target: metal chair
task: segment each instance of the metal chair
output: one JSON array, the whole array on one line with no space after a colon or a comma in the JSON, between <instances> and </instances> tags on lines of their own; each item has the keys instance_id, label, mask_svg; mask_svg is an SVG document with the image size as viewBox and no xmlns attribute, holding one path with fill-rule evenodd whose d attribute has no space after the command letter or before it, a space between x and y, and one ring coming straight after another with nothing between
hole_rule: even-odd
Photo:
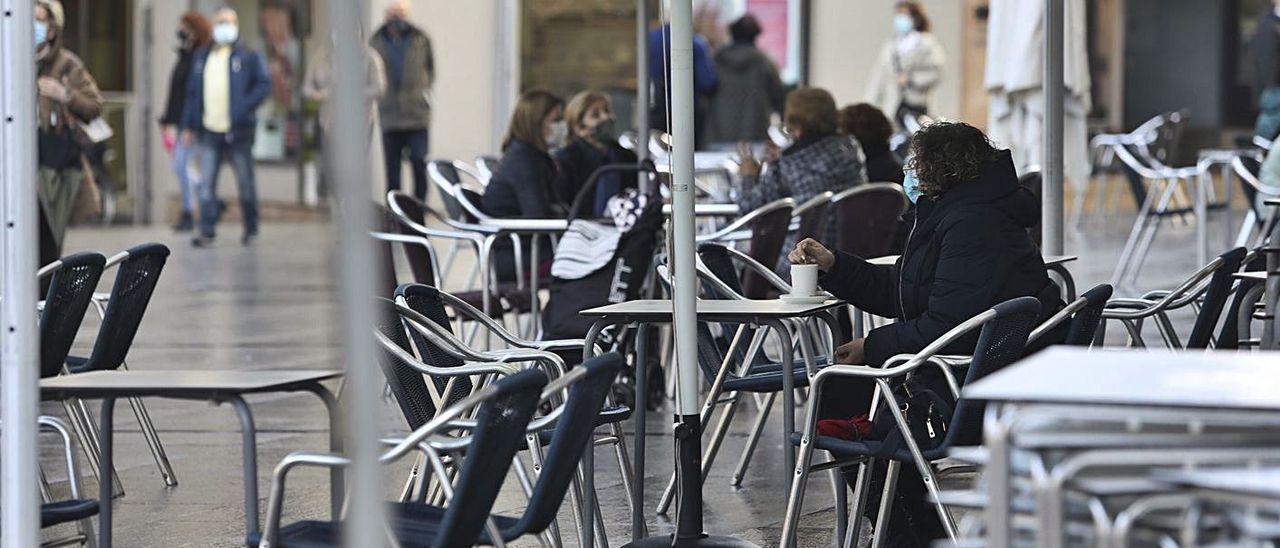
<instances>
[{"instance_id":1,"label":"metal chair","mask_svg":"<svg viewBox=\"0 0 1280 548\"><path fill-rule=\"evenodd\" d=\"M975 330L982 329L965 380L967 384L999 370L1020 358L1040 311L1039 301L1031 297L1021 297L997 305L952 329L916 354L895 356L883 368L849 365L828 366L812 377L803 433L793 434L793 441L800 445L800 454L783 524L781 546L795 546L797 526L809 472L860 464L859 481L854 493L854 517L860 517L871 474L866 461L880 458L890 460L875 527L875 546L882 544L898 473L903 463L915 464L935 500L939 496L938 476L931 463L946 457L949 447L980 444L984 403L966 400L955 385L951 387L956 399L945 434L934 447L919 447L890 382L904 380L951 343ZM874 380L877 386L877 398L883 399L897 428L884 440L849 441L817 435L818 409L824 383L837 376ZM958 538L955 520L944 506L935 504L938 515L952 540ZM833 456L829 462L812 464L814 448L827 450ZM857 538L861 519L854 519L847 538Z\"/></svg>"},{"instance_id":2,"label":"metal chair","mask_svg":"<svg viewBox=\"0 0 1280 548\"><path fill-rule=\"evenodd\" d=\"M170 251L164 244L150 243L135 246L108 259L104 268L117 267L117 274L110 292L106 297L95 293L93 304L102 318L92 351L87 358L67 356L67 370L71 373L105 370L127 369L126 358L143 318ZM177 486L177 480L142 398L129 398L129 402L167 487ZM96 428L91 417L86 417L91 437L97 438Z\"/></svg>"},{"instance_id":3,"label":"metal chair","mask_svg":"<svg viewBox=\"0 0 1280 548\"><path fill-rule=\"evenodd\" d=\"M94 294L107 259L99 253L86 252L69 255L41 268L38 277L51 276L48 292L43 302L39 320L40 344L40 378L50 378L62 374L66 368L66 361ZM62 400L62 405L81 442L82 449L89 460L94 474L98 474L98 455L97 438L90 434L94 431L90 426L91 415L81 400ZM113 474L116 492L122 492L118 478Z\"/></svg>"},{"instance_id":4,"label":"metal chair","mask_svg":"<svg viewBox=\"0 0 1280 548\"><path fill-rule=\"evenodd\" d=\"M1277 218L1277 206L1263 206L1258 199L1259 195L1280 196L1280 188L1270 186L1262 183L1259 176L1261 165L1259 158L1239 156L1232 160L1232 169L1241 182L1241 187L1249 205L1237 235L1235 245L1251 248L1251 249L1262 245L1275 226Z\"/></svg>"},{"instance_id":5,"label":"metal chair","mask_svg":"<svg viewBox=\"0 0 1280 548\"><path fill-rule=\"evenodd\" d=\"M575 351L579 360L585 341L580 339L529 341L512 334L463 300L432 287L419 284L404 284L396 292L397 298L402 299L409 309L438 325L442 332L450 334L446 307L453 310L456 315L467 318L482 326L510 346L511 350L495 351L494 355L505 355L515 352L537 357L540 353L562 356ZM632 409L611 403L598 411L597 426L608 427L609 433L597 443L613 445L625 492L631 493L630 476L631 464L621 423L631 418ZM428 334L420 330L410 329L410 335L424 360L438 367L455 367L464 361L456 351L451 352L452 345L436 344ZM459 384L450 390L440 389L442 394L453 395L469 386L471 381L456 377L452 382ZM558 363L560 371L564 369L562 361ZM444 384L440 379L436 384Z\"/></svg>"},{"instance_id":6,"label":"metal chair","mask_svg":"<svg viewBox=\"0 0 1280 548\"><path fill-rule=\"evenodd\" d=\"M476 169L476 173L479 175L478 179L482 185L487 185L491 179L493 174L497 171L500 163L500 158L493 155L478 155L475 159L474 165Z\"/></svg>"},{"instance_id":7,"label":"metal chair","mask_svg":"<svg viewBox=\"0 0 1280 548\"><path fill-rule=\"evenodd\" d=\"M776 268L790 225L795 203L791 198L784 198L764 205L748 213L721 229L709 234L697 236L696 241L700 243L710 242L729 243L748 241L747 255L771 270ZM752 273L744 280L742 294L753 299L763 299L768 297L771 285L764 279Z\"/></svg>"},{"instance_id":8,"label":"metal chair","mask_svg":"<svg viewBox=\"0 0 1280 548\"><path fill-rule=\"evenodd\" d=\"M1103 320L1117 320L1124 326L1130 338L1129 346L1145 348L1146 344L1142 336L1142 321L1150 317L1154 322L1166 346L1171 349L1206 349L1212 345L1213 332L1224 309L1233 284L1233 274L1239 271L1246 256L1245 248L1235 248L1224 253L1203 267L1171 291L1153 292L1140 299L1111 299L1102 313ZM1188 306L1199 306L1195 323L1185 343L1180 341L1167 312ZM1105 323L1100 329L1099 342L1105 339Z\"/></svg>"},{"instance_id":9,"label":"metal chair","mask_svg":"<svg viewBox=\"0 0 1280 548\"><path fill-rule=\"evenodd\" d=\"M390 531L401 546L470 546L479 542L486 528L498 532L488 514L497 498L512 460L519 449L548 379L542 372L529 369L497 380L444 410L380 456L380 463L392 462L415 450L424 451L436 466L440 463L438 450L430 445L431 436L454 428L453 421L478 406L473 427L461 447L453 446L453 451L466 453L453 488L445 487L448 508L438 508L438 519L432 520L401 516L391 520ZM263 533L252 535L247 539L249 546L339 546L341 542L341 522L309 520L281 526L285 480L289 471L297 466L346 467L351 462L340 455L296 452L289 455L278 465L273 476L266 529ZM497 546L505 546L500 540L494 539Z\"/></svg>"},{"instance_id":10,"label":"metal chair","mask_svg":"<svg viewBox=\"0 0 1280 548\"><path fill-rule=\"evenodd\" d=\"M462 179L462 174L467 174L477 181L488 181L484 176L476 173L462 161L434 160L427 164L428 177L435 185L449 219L453 228L462 229L457 223L476 226L480 219L488 218L478 206L481 202L473 198L481 194L482 190L468 189ZM444 261L445 272L450 270L463 240L453 239ZM412 219L421 223L425 220L416 218ZM388 201L389 206L392 201L389 194ZM479 188L483 189L483 182Z\"/></svg>"},{"instance_id":11,"label":"metal chair","mask_svg":"<svg viewBox=\"0 0 1280 548\"><path fill-rule=\"evenodd\" d=\"M895 252L892 248L894 236L898 230L901 217L908 210L910 203L900 185L895 183L879 182L860 185L834 195L831 206L835 213L837 230L833 249L867 258L885 256Z\"/></svg>"},{"instance_id":12,"label":"metal chair","mask_svg":"<svg viewBox=\"0 0 1280 548\"><path fill-rule=\"evenodd\" d=\"M71 434L67 426L60 420L51 416L40 416L38 420L41 430L55 433L60 437L63 447L62 454L67 470L70 498L54 501L42 473L41 484L43 503L40 509L40 527L43 529L71 522L77 522L77 534L67 537L52 539L42 543L41 547L65 546L74 544L83 545L94 545L94 529L91 518L98 514L100 508L97 500L83 498L80 486L80 473L74 454Z\"/></svg>"}]
</instances>

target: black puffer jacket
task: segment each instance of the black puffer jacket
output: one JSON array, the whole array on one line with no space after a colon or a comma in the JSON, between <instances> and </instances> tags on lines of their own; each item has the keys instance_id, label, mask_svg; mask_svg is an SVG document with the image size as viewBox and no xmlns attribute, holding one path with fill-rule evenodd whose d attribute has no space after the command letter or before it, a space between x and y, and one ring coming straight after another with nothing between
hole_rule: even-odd
<instances>
[{"instance_id":1,"label":"black puffer jacket","mask_svg":"<svg viewBox=\"0 0 1280 548\"><path fill-rule=\"evenodd\" d=\"M865 340L866 363L877 365L896 354L917 352L953 327L1003 301L1022 296L1036 296L1042 303L1041 321L1062 308L1059 288L1048 278L1041 254L1028 235L1027 228L1037 223L1040 215L1039 203L1029 190L1020 186L1009 152L1003 150L986 168L978 180L956 185L935 201L922 197L917 206L918 215L902 257L893 267L873 265L857 257L837 252L835 266L821 277L821 285L831 293L874 315L897 318L897 322L872 330ZM946 349L945 353L970 354L977 340L976 332Z\"/></svg>"},{"instance_id":2,"label":"black puffer jacket","mask_svg":"<svg viewBox=\"0 0 1280 548\"><path fill-rule=\"evenodd\" d=\"M527 218L542 219L562 217L562 212L557 211L553 201L551 186L556 178L557 168L551 156L535 146L522 140L514 139L505 147L499 166L483 194L483 209L490 215L500 218Z\"/></svg>"}]
</instances>

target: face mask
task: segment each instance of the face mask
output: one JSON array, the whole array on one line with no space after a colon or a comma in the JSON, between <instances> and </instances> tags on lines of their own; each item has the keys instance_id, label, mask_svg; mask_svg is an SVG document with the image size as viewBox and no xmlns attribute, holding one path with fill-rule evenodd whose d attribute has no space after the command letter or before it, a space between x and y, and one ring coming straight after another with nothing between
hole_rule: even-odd
<instances>
[{"instance_id":1,"label":"face mask","mask_svg":"<svg viewBox=\"0 0 1280 548\"><path fill-rule=\"evenodd\" d=\"M565 121L561 120L551 124L551 127L545 132L544 137L546 144L549 148L560 148L564 143L568 134L568 127Z\"/></svg>"},{"instance_id":2,"label":"face mask","mask_svg":"<svg viewBox=\"0 0 1280 548\"><path fill-rule=\"evenodd\" d=\"M605 143L611 142L614 138L615 121L611 118L602 121L593 129L593 136L598 142Z\"/></svg>"},{"instance_id":3,"label":"face mask","mask_svg":"<svg viewBox=\"0 0 1280 548\"><path fill-rule=\"evenodd\" d=\"M228 23L218 23L213 30L213 38L218 44L227 45L234 43L238 38L238 26Z\"/></svg>"},{"instance_id":4,"label":"face mask","mask_svg":"<svg viewBox=\"0 0 1280 548\"><path fill-rule=\"evenodd\" d=\"M47 40L48 32L48 27L47 23L39 21L34 21L34 40L37 47L43 44Z\"/></svg>"},{"instance_id":5,"label":"face mask","mask_svg":"<svg viewBox=\"0 0 1280 548\"><path fill-rule=\"evenodd\" d=\"M914 30L914 21L910 15L899 13L894 16L893 23L894 31L899 35L904 35Z\"/></svg>"},{"instance_id":6,"label":"face mask","mask_svg":"<svg viewBox=\"0 0 1280 548\"><path fill-rule=\"evenodd\" d=\"M185 43L189 38L189 34L186 30L180 29L176 32L176 36L179 42Z\"/></svg>"},{"instance_id":7,"label":"face mask","mask_svg":"<svg viewBox=\"0 0 1280 548\"><path fill-rule=\"evenodd\" d=\"M918 188L919 182L915 175L914 170L909 170L904 170L903 189L911 203L916 204L921 195L921 193Z\"/></svg>"}]
</instances>

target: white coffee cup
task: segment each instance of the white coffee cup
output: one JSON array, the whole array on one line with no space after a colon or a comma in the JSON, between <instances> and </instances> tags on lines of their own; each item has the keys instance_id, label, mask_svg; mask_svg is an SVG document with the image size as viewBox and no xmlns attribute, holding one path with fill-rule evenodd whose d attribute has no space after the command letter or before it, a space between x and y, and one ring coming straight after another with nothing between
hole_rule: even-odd
<instances>
[{"instance_id":1,"label":"white coffee cup","mask_svg":"<svg viewBox=\"0 0 1280 548\"><path fill-rule=\"evenodd\" d=\"M798 297L809 297L815 295L817 291L818 265L814 264L793 264L791 267L791 279L792 287L791 296Z\"/></svg>"}]
</instances>

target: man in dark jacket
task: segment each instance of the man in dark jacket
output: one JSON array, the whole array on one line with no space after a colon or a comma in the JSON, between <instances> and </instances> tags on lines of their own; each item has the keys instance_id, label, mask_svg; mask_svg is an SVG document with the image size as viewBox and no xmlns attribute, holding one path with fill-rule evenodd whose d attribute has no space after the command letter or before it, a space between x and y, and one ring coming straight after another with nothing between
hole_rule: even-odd
<instances>
[{"instance_id":1,"label":"man in dark jacket","mask_svg":"<svg viewBox=\"0 0 1280 548\"><path fill-rule=\"evenodd\" d=\"M408 21L409 14L408 3L403 0L394 0L386 9L385 22L370 39L370 46L381 56L387 77L387 88L379 103L379 112L383 133L384 158L388 190L400 190L402 159L407 153L413 176L415 197L425 200L427 192L426 159L428 152L428 132L431 111L429 93L434 80L434 60L431 43L426 33Z\"/></svg>"},{"instance_id":2,"label":"man in dark jacket","mask_svg":"<svg viewBox=\"0 0 1280 548\"><path fill-rule=\"evenodd\" d=\"M258 209L252 150L257 121L255 112L270 93L270 80L265 59L262 55L239 42L238 18L234 9L223 7L214 13L213 44L199 48L194 55L186 89L187 97L183 108L182 125L185 143L198 142L198 155L202 179L198 193L200 204L200 233L192 242L195 247L212 246L217 221L222 207L217 198L216 183L223 156L229 157L237 181L241 213L244 223L243 244L248 245L258 233Z\"/></svg>"},{"instance_id":3,"label":"man in dark jacket","mask_svg":"<svg viewBox=\"0 0 1280 548\"><path fill-rule=\"evenodd\" d=\"M717 52L714 57L719 85L717 92L710 102L707 133L709 142L737 142L741 141L760 142L768 139L768 131L772 113L782 114L786 97L786 90L780 78L778 69L770 58L754 44L761 31L760 25L753 15L747 14L732 23L729 28L733 43Z\"/></svg>"}]
</instances>

